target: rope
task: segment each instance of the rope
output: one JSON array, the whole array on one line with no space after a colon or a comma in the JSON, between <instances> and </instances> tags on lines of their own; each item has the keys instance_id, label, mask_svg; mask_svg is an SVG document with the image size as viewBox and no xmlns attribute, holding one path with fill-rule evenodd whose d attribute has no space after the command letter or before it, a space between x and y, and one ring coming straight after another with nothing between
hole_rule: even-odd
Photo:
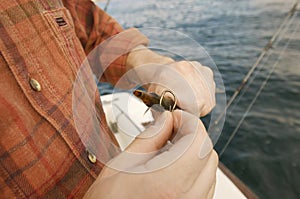
<instances>
[{"instance_id":1,"label":"rope","mask_svg":"<svg viewBox=\"0 0 300 199\"><path fill-rule=\"evenodd\" d=\"M222 149L219 154L219 157L221 157L234 137L242 124L247 116L249 112L257 100L259 96L263 90L270 78L277 66L282 56L289 44L291 39L291 37L289 37L283 49L282 49L278 58L274 65L273 65L271 70L265 80L260 87L258 91L253 99L247 108L247 109L234 130L231 134L228 140L225 145ZM296 28L292 34L292 38L295 34L299 26L300 22L299 21L296 27Z\"/></svg>"}]
</instances>

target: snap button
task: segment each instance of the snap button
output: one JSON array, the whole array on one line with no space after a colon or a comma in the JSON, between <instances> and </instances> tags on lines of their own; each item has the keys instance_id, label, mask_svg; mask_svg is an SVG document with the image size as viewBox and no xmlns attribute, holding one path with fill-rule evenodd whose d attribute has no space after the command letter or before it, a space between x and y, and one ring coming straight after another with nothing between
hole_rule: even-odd
<instances>
[{"instance_id":1,"label":"snap button","mask_svg":"<svg viewBox=\"0 0 300 199\"><path fill-rule=\"evenodd\" d=\"M34 79L30 79L30 84L33 90L38 91L38 92L41 91L41 87L40 83L36 80Z\"/></svg>"},{"instance_id":2,"label":"snap button","mask_svg":"<svg viewBox=\"0 0 300 199\"><path fill-rule=\"evenodd\" d=\"M90 162L94 164L95 162L96 164L97 159L95 155L91 153L88 153L88 158Z\"/></svg>"}]
</instances>

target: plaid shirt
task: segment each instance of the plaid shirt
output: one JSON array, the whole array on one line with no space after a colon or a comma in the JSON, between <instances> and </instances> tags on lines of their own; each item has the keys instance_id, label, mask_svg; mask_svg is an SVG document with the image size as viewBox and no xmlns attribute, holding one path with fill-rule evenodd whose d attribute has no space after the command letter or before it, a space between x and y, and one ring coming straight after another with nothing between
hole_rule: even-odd
<instances>
[{"instance_id":1,"label":"plaid shirt","mask_svg":"<svg viewBox=\"0 0 300 199\"><path fill-rule=\"evenodd\" d=\"M72 110L72 87L78 69L88 53L97 45L111 37L123 31L118 23L89 0L65 0L61 2L57 0L0 0L0 113L0 198L81 198L88 189L100 172L103 166L100 161L95 162L88 158L90 153L81 141L74 125ZM126 70L125 64L127 55L123 55L117 58L104 72L104 80L115 83ZM132 29L128 40L124 41L122 46L115 47L129 49L141 44L147 44L147 39L136 30ZM100 104L99 93L96 93L96 105L99 116L101 129L105 131L104 139L116 141L106 125L104 114ZM86 85L95 85L91 70L87 67L86 72L87 76ZM112 152L109 146L100 146L104 154ZM87 125L87 134L92 127ZM114 49L110 49L109 53L114 54Z\"/></svg>"}]
</instances>

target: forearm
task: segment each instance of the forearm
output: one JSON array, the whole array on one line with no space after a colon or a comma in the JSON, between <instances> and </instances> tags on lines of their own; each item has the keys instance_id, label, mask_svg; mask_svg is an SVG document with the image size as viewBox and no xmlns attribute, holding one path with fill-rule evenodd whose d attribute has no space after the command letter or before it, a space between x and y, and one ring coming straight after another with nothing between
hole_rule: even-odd
<instances>
[{"instance_id":1,"label":"forearm","mask_svg":"<svg viewBox=\"0 0 300 199\"><path fill-rule=\"evenodd\" d=\"M142 45L139 45L139 46L135 48L129 53L126 61L126 65L127 71L136 67L148 64L163 64L161 65L173 63L174 61L173 59L159 54Z\"/></svg>"}]
</instances>

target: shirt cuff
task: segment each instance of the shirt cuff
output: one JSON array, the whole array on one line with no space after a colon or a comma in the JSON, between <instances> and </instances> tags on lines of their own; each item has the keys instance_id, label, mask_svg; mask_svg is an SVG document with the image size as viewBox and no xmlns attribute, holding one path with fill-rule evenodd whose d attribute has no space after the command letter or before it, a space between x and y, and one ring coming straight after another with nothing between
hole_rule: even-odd
<instances>
[{"instance_id":1,"label":"shirt cuff","mask_svg":"<svg viewBox=\"0 0 300 199\"><path fill-rule=\"evenodd\" d=\"M105 81L115 85L119 79L126 71L126 62L129 52L133 49L140 45L148 45L149 41L148 38L135 28L131 28L123 31L117 34L112 37L101 43L99 47L100 55L100 64L102 68L103 74L101 77L101 81Z\"/></svg>"}]
</instances>

